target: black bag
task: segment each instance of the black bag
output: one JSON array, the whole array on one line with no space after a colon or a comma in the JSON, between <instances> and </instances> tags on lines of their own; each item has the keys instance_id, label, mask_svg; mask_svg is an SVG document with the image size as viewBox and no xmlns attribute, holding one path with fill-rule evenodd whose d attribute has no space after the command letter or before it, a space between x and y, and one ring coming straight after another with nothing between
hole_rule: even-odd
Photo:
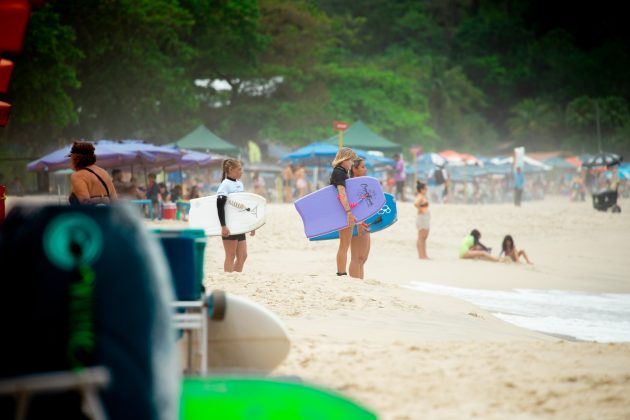
<instances>
[{"instance_id":1,"label":"black bag","mask_svg":"<svg viewBox=\"0 0 630 420\"><path fill-rule=\"evenodd\" d=\"M70 205L80 205L80 202L77 196L73 191L69 196L68 199Z\"/></svg>"},{"instance_id":2,"label":"black bag","mask_svg":"<svg viewBox=\"0 0 630 420\"><path fill-rule=\"evenodd\" d=\"M443 173L443 169L439 168L434 171L434 176L435 182L437 185L441 185L445 183L445 178Z\"/></svg>"}]
</instances>

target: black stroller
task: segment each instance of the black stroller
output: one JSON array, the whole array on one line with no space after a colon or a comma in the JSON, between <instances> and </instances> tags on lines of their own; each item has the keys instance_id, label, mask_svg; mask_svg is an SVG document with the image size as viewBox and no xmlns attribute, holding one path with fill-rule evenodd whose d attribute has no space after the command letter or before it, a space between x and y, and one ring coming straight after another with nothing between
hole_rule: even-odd
<instances>
[{"instance_id":1,"label":"black stroller","mask_svg":"<svg viewBox=\"0 0 630 420\"><path fill-rule=\"evenodd\" d=\"M606 212L610 207L613 213L620 213L622 208L617 204L618 194L617 190L608 190L592 195L593 207L597 210Z\"/></svg>"}]
</instances>

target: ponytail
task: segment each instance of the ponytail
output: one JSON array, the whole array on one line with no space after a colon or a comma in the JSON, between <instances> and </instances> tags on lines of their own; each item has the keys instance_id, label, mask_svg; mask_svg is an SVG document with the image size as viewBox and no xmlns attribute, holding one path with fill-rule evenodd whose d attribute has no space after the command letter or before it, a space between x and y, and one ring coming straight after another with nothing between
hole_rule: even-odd
<instances>
[{"instance_id":1,"label":"ponytail","mask_svg":"<svg viewBox=\"0 0 630 420\"><path fill-rule=\"evenodd\" d=\"M225 180L230 169L239 165L241 165L239 161L235 159L225 159L222 164L222 176L221 181Z\"/></svg>"}]
</instances>

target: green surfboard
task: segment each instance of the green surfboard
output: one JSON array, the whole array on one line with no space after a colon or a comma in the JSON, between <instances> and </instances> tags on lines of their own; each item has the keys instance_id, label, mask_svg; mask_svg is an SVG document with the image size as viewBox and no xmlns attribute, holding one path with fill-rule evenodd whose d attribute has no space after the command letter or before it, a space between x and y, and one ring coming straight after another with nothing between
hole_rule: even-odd
<instances>
[{"instance_id":1,"label":"green surfboard","mask_svg":"<svg viewBox=\"0 0 630 420\"><path fill-rule=\"evenodd\" d=\"M339 394L310 385L300 383L258 378L184 378L180 410L180 420L193 420L214 418L221 419L365 419L377 419L376 415L365 408Z\"/></svg>"}]
</instances>

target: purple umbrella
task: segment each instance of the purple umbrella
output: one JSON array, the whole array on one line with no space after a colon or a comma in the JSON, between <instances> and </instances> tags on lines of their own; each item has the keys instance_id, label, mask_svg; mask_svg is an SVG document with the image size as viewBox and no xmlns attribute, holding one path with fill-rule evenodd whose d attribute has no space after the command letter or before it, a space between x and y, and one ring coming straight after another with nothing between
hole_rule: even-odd
<instances>
[{"instance_id":1,"label":"purple umbrella","mask_svg":"<svg viewBox=\"0 0 630 420\"><path fill-rule=\"evenodd\" d=\"M181 154L178 160L174 163L164 166L165 171L169 172L178 170L182 168L193 167L199 167L211 165L222 161L229 157L222 155L210 154L191 150L174 148L174 150L178 150Z\"/></svg>"},{"instance_id":2,"label":"purple umbrella","mask_svg":"<svg viewBox=\"0 0 630 420\"><path fill-rule=\"evenodd\" d=\"M97 165L106 168L118 167L137 164L144 166L161 166L175 162L181 157L181 152L172 148L150 144L137 140L126 140L119 142L107 140L101 140L94 143L95 149L96 161ZM70 167L70 158L67 156L72 146L68 145L63 148L27 164L27 170L32 171L54 171L60 169L66 169Z\"/></svg>"}]
</instances>

